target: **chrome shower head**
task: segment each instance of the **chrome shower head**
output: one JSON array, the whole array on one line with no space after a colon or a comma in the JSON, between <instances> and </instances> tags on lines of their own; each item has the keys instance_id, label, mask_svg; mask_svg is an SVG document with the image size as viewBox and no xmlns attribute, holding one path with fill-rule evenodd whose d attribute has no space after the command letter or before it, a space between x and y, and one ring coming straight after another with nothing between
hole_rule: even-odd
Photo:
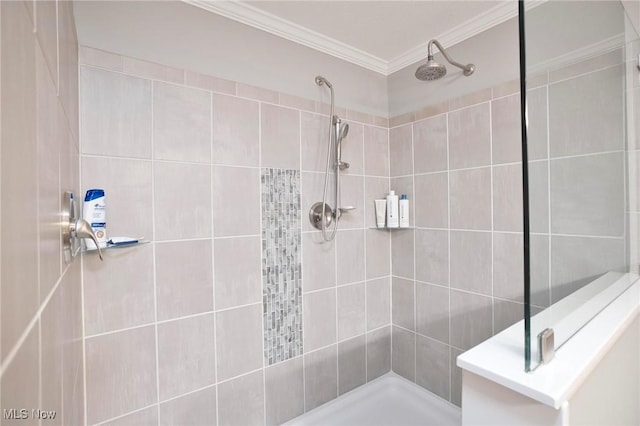
<instances>
[{"instance_id":1,"label":"chrome shower head","mask_svg":"<svg viewBox=\"0 0 640 426\"><path fill-rule=\"evenodd\" d=\"M340 141L346 137L349 131L349 124L347 123L342 123L340 127L338 141Z\"/></svg>"},{"instance_id":2,"label":"chrome shower head","mask_svg":"<svg viewBox=\"0 0 640 426\"><path fill-rule=\"evenodd\" d=\"M433 56L433 45L435 44L448 62L457 67L462 69L465 76L470 76L475 70L475 66L471 64L464 65L452 60L438 41L434 39L428 43L428 52L427 63L418 68L415 73L416 78L423 81L428 81L435 80L444 76L447 72L446 67L442 64L435 62Z\"/></svg>"},{"instance_id":3,"label":"chrome shower head","mask_svg":"<svg viewBox=\"0 0 640 426\"><path fill-rule=\"evenodd\" d=\"M321 86L324 84L331 89L332 89L332 85L327 79L322 76L316 76L315 79L316 84L320 86Z\"/></svg>"},{"instance_id":4,"label":"chrome shower head","mask_svg":"<svg viewBox=\"0 0 640 426\"><path fill-rule=\"evenodd\" d=\"M421 65L416 71L415 74L416 78L423 81L430 81L438 79L446 75L447 71L446 67L444 65L437 62L433 59L433 56L429 56L426 64Z\"/></svg>"}]
</instances>

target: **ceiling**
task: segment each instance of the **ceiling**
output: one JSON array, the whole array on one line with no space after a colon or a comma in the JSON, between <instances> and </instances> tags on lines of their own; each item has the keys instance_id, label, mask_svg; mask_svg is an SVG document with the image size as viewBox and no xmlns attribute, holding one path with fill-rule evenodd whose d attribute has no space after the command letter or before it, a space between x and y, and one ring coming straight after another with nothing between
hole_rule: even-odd
<instances>
[{"instance_id":1,"label":"ceiling","mask_svg":"<svg viewBox=\"0 0 640 426\"><path fill-rule=\"evenodd\" d=\"M385 75L392 73L425 58L427 42L435 37L446 47L456 44L516 15L517 3L511 0L387 1L316 1L308 0L290 1L242 1L182 0L188 3L348 61Z\"/></svg>"}]
</instances>

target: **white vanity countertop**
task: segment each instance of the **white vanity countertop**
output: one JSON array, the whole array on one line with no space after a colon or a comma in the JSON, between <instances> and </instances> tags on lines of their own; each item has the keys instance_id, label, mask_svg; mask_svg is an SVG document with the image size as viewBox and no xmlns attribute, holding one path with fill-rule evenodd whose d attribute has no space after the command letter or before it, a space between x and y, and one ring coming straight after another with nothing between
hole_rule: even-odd
<instances>
[{"instance_id":1,"label":"white vanity countertop","mask_svg":"<svg viewBox=\"0 0 640 426\"><path fill-rule=\"evenodd\" d=\"M557 409L569 398L640 312L640 283L636 274L609 273L532 318L532 360L538 359L537 334L546 327L554 327L556 346L567 340L560 349L556 349L555 356L549 364L540 366L534 371L527 374L524 370L524 320L516 324L459 356L456 363L459 367ZM571 337L567 339L577 328L598 311L602 311ZM612 298L611 293L618 293L625 288L625 292L601 309ZM553 318L563 318L559 322Z\"/></svg>"}]
</instances>

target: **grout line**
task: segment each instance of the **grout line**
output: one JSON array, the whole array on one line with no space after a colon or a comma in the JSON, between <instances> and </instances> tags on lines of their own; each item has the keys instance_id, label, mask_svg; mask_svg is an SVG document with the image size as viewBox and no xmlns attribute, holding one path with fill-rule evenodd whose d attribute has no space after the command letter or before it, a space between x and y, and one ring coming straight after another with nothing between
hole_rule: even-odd
<instances>
[{"instance_id":1,"label":"grout line","mask_svg":"<svg viewBox=\"0 0 640 426\"><path fill-rule=\"evenodd\" d=\"M300 156L299 154L300 169L298 172L299 196L299 212L300 218L297 230L299 234L298 242L299 252L300 274L299 278L300 286L300 313L301 327L300 356L302 360L302 377L303 387L302 391L303 405L302 413L306 412L307 404L306 399L307 395L306 388L306 370L304 338L304 310L305 302L304 304L305 295L303 290L304 288L304 284L302 272L303 267L302 260L304 257L304 250L302 242L303 228L302 204L301 199L303 191L302 172L303 158L302 154L303 150L302 138L302 113L300 114L299 134L300 138L299 145Z\"/></svg>"},{"instance_id":2,"label":"grout line","mask_svg":"<svg viewBox=\"0 0 640 426\"><path fill-rule=\"evenodd\" d=\"M156 245L152 244L152 257L153 297L154 321L155 344L156 396L158 423L161 424L160 401L160 383L159 352L158 309L157 294L156 249ZM155 119L154 100L156 95L155 90L156 83L151 83L151 159L155 158L155 127L154 129ZM156 236L155 203L155 169L156 161L151 160L151 172L152 176L151 183L151 188L152 206L153 212L151 220L152 224L153 236Z\"/></svg>"},{"instance_id":3,"label":"grout line","mask_svg":"<svg viewBox=\"0 0 640 426\"><path fill-rule=\"evenodd\" d=\"M549 160L547 164L547 214L548 218L547 229L548 236L547 241L548 250L547 279L547 302L549 306L551 306L552 296L552 240L551 234L552 220L551 214L552 208L551 185L551 161ZM546 139L547 157L551 159L550 131L549 84L544 85L545 90L546 106L545 110L546 120ZM530 274L529 280L531 277L531 269L536 266L531 264L531 252L529 252ZM531 282L530 284L530 294L531 292ZM549 77L547 73L547 81Z\"/></svg>"},{"instance_id":4,"label":"grout line","mask_svg":"<svg viewBox=\"0 0 640 426\"><path fill-rule=\"evenodd\" d=\"M447 270L447 284L448 322L448 334L446 343L448 347L449 357L448 370L449 396L448 400L451 402L453 399L453 375L454 373L451 360L453 353L451 342L452 329L451 318L451 243L451 183L450 156L449 123L449 115L447 111L445 119L446 139L447 171L447 231L448 249Z\"/></svg>"},{"instance_id":5,"label":"grout line","mask_svg":"<svg viewBox=\"0 0 640 426\"><path fill-rule=\"evenodd\" d=\"M216 424L219 424L219 389L217 386L218 376L218 356L217 315L215 314L216 302L215 291L216 291L215 268L215 231L214 208L215 176L214 155L214 121L215 117L214 106L214 93L212 92L210 98L210 141L211 159L210 188L211 194L210 198L211 218L211 268L212 286L211 291L214 325L213 324L214 352L215 361L214 368L216 385L215 400L214 402L216 411ZM186 81L186 73L185 75L185 83Z\"/></svg>"},{"instance_id":6,"label":"grout line","mask_svg":"<svg viewBox=\"0 0 640 426\"><path fill-rule=\"evenodd\" d=\"M413 237L413 245L412 249L413 267L413 277L412 281L413 293L413 324L414 330L417 330L417 294L415 281L416 277L416 232L414 228L412 231ZM415 209L416 187L415 182L415 144L414 140L415 136L414 125L412 122L411 127L411 155L412 177L411 181L412 185L413 197L412 207ZM417 333L413 333L414 343L414 367L413 382L417 383ZM415 225L415 210L411 213L409 226L411 223L411 218Z\"/></svg>"},{"instance_id":7,"label":"grout line","mask_svg":"<svg viewBox=\"0 0 640 426\"><path fill-rule=\"evenodd\" d=\"M494 297L495 292L494 283L494 264L495 260L494 256L495 246L495 224L494 199L495 195L494 190L494 178L495 168L493 160L493 118L494 114L493 107L493 102L491 102L489 106L489 130L490 142L489 146L490 152L491 171L490 176L490 204L491 226L491 247L490 251L491 257L491 262L490 267L491 273L490 277L491 287L491 313L492 317L491 330L491 336L495 335L496 331L495 298Z\"/></svg>"},{"instance_id":8,"label":"grout line","mask_svg":"<svg viewBox=\"0 0 640 426\"><path fill-rule=\"evenodd\" d=\"M265 284L262 271L262 257L264 256L261 240L260 248L261 246L260 267L261 273L260 275L262 303L261 304L261 323L262 337L261 341L262 375L263 405L263 424L267 424L266 412L267 410L267 400L266 396L267 392L266 385L266 362L265 345L266 347L265 337L264 300L265 292L264 288ZM260 181L258 182L259 188L259 205L260 225L261 233L263 230L263 209L264 207L262 203L262 175L263 171L262 156L262 144L263 102L259 102L258 113L258 139L259 177ZM278 100L280 96L278 92Z\"/></svg>"}]
</instances>

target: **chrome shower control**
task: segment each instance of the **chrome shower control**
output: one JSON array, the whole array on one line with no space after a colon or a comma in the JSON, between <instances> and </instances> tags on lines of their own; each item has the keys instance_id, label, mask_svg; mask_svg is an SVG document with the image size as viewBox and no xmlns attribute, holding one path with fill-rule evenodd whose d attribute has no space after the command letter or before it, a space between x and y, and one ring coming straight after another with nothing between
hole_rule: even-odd
<instances>
[{"instance_id":1,"label":"chrome shower control","mask_svg":"<svg viewBox=\"0 0 640 426\"><path fill-rule=\"evenodd\" d=\"M323 227L322 222L323 202L315 202L312 206L309 212L309 217L311 224L317 229L321 231ZM334 212L332 208L327 204L325 204L325 208L324 221L325 223L324 228L327 230L333 221L334 216Z\"/></svg>"},{"instance_id":2,"label":"chrome shower control","mask_svg":"<svg viewBox=\"0 0 640 426\"><path fill-rule=\"evenodd\" d=\"M91 238L96 244L97 249L100 260L104 260L95 234L89 223L85 219L76 219L76 211L73 193L69 192L65 192L63 196L61 219L63 245L65 262L70 264L80 250L79 238Z\"/></svg>"}]
</instances>

